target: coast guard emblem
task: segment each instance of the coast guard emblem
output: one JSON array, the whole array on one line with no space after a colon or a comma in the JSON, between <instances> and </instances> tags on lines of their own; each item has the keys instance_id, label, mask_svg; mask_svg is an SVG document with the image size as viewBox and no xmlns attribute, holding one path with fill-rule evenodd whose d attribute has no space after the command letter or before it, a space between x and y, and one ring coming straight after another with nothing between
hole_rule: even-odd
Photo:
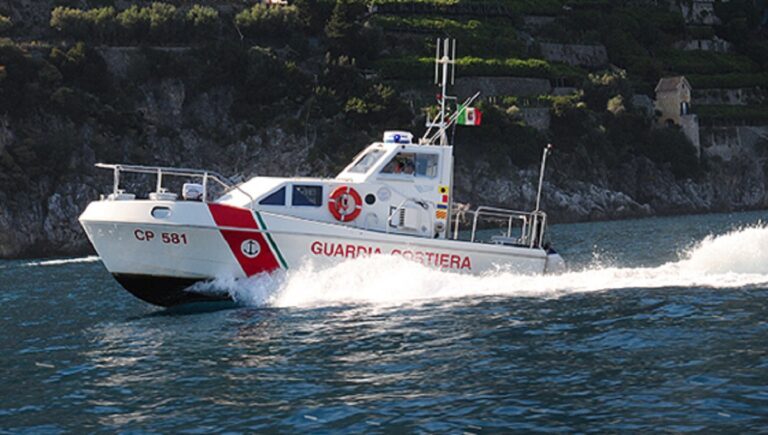
<instances>
[{"instance_id":1,"label":"coast guard emblem","mask_svg":"<svg viewBox=\"0 0 768 435\"><path fill-rule=\"evenodd\" d=\"M247 239L242 242L241 247L241 251L243 255L250 259L254 258L258 256L260 252L260 246L258 242L252 239Z\"/></svg>"}]
</instances>

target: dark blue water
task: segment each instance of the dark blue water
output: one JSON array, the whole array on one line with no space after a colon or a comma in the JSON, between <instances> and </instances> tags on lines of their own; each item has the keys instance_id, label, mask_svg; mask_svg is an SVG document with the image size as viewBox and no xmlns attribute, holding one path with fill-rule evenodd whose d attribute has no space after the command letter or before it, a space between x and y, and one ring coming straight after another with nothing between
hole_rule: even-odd
<instances>
[{"instance_id":1,"label":"dark blue water","mask_svg":"<svg viewBox=\"0 0 768 435\"><path fill-rule=\"evenodd\" d=\"M276 281L244 283L240 291L257 293L250 306L214 307L169 311L147 305L121 290L98 262L0 261L0 432L57 433L72 432L384 432L495 433L513 431L578 432L768 432L768 229L753 226L765 213L746 213L555 226L553 238L575 271L560 277L535 278L504 275L470 278L423 270L375 258L338 271L296 271ZM381 298L384 277L401 274L417 284L387 298ZM366 269L345 282L333 273L349 275L353 266Z\"/></svg>"}]
</instances>

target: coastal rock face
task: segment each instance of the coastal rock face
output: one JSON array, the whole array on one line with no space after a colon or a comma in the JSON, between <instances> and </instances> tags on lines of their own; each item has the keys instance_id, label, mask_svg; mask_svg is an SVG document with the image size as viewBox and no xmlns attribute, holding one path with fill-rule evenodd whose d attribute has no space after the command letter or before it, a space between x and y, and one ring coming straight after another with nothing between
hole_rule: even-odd
<instances>
[{"instance_id":1,"label":"coastal rock face","mask_svg":"<svg viewBox=\"0 0 768 435\"><path fill-rule=\"evenodd\" d=\"M84 254L91 249L77 219L89 202L111 190L111 172L93 168L97 161L213 169L225 175L245 179L257 175L330 177L372 138L364 131L355 137L318 137L318 128L300 114L286 114L279 124L263 125L231 115L238 96L232 88L218 85L196 93L181 79L165 78L143 81L130 96L132 107L123 107L112 121L130 125L117 135L92 115L74 123L66 114L41 110L26 120L0 115L0 159L13 157L7 173L0 176L0 258ZM751 152L734 153L730 160L712 159L705 178L676 180L670 168L641 157L631 157L616 171L583 152L555 153L548 167L541 202L553 222L561 222L639 217L660 213L708 212L765 207L768 203L763 162ZM491 205L520 210L534 209L538 184L538 166L492 170L492 162L480 160L472 163L457 160L454 193L456 202ZM67 161L49 157L43 165L35 159L46 157L24 145L30 134L42 135L53 150L63 142L73 150ZM103 49L108 69L118 79L129 67L134 51ZM123 186L142 197L153 187L154 177L125 177Z\"/></svg>"}]
</instances>

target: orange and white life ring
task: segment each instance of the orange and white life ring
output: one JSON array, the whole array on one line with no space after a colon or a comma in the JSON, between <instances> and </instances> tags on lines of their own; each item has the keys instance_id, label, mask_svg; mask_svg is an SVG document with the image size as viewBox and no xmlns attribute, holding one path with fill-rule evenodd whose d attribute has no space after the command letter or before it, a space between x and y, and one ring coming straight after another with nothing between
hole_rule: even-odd
<instances>
[{"instance_id":1,"label":"orange and white life ring","mask_svg":"<svg viewBox=\"0 0 768 435\"><path fill-rule=\"evenodd\" d=\"M329 210L336 220L343 222L347 222L352 221L358 217L362 210L362 199L358 192L353 188L349 186L339 186L329 195L328 206Z\"/></svg>"}]
</instances>

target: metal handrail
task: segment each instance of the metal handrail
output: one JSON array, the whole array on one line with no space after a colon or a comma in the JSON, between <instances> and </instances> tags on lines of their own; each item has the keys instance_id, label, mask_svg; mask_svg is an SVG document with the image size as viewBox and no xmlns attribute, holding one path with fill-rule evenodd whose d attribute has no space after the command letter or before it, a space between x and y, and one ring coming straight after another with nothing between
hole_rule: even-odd
<instances>
[{"instance_id":1,"label":"metal handrail","mask_svg":"<svg viewBox=\"0 0 768 435\"><path fill-rule=\"evenodd\" d=\"M498 218L507 220L507 229L505 237L512 238L513 223L518 220L521 224L521 236L519 240L522 245L526 245L532 248L537 247L541 247L543 241L542 236L546 227L547 214L541 211L526 212L486 206L481 206L474 210L457 210L457 214L472 214L473 218L470 242L476 242L477 228L479 220L481 216L493 218ZM458 239L458 223L454 231L454 239Z\"/></svg>"},{"instance_id":2,"label":"metal handrail","mask_svg":"<svg viewBox=\"0 0 768 435\"><path fill-rule=\"evenodd\" d=\"M110 169L114 170L113 193L119 194L120 172L132 173L157 174L157 192L160 192L162 188L162 179L164 175L197 178L201 178L203 183L203 202L207 202L208 192L208 181L211 180L225 188L225 193L232 190L237 190L246 196L252 204L255 199L238 185L228 178L214 171L184 168L177 168L153 166L114 164L96 163L95 166L99 168Z\"/></svg>"}]
</instances>

